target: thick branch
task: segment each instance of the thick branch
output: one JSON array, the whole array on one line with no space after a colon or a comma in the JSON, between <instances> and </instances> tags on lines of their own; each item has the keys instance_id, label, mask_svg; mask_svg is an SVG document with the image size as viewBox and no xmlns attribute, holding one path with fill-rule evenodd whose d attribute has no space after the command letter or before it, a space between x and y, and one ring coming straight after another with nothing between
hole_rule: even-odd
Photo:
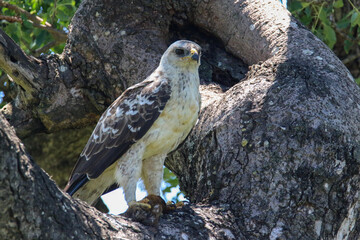
<instances>
[{"instance_id":1,"label":"thick branch","mask_svg":"<svg viewBox=\"0 0 360 240\"><path fill-rule=\"evenodd\" d=\"M357 214L359 210L360 180L359 176L360 106L360 92L349 72L337 57L318 39L288 14L278 1L258 1L210 1L206 3L201 1L197 8L198 14L194 14L195 22L208 31L213 31L221 37L230 51L250 63L265 61L252 66L245 80L232 87L221 97L203 109L198 123L180 150L176 151L167 161L167 166L179 175L181 187L188 195L192 202L199 202L231 204L231 208L246 239L266 239L270 238L297 239L303 238L308 239L343 239L343 235L355 240L359 237Z\"/></svg>"},{"instance_id":2,"label":"thick branch","mask_svg":"<svg viewBox=\"0 0 360 240\"><path fill-rule=\"evenodd\" d=\"M238 228L234 222L232 214L226 206L217 207L208 205L188 206L163 216L158 227L145 226L121 216L113 216L101 213L84 203L72 198L60 191L46 173L41 170L30 158L26 153L24 147L16 136L14 131L2 115L0 114L0 173L1 178L0 193L0 203L2 210L0 217L0 239L7 239L176 239L180 237L188 239L206 239L213 238L218 239L227 234L238 235Z\"/></svg>"},{"instance_id":3,"label":"thick branch","mask_svg":"<svg viewBox=\"0 0 360 240\"><path fill-rule=\"evenodd\" d=\"M41 61L26 55L17 44L0 29L0 68L4 70L8 75L10 75L14 82L21 86L26 92L32 95L39 91L42 86L39 80L41 67Z\"/></svg>"},{"instance_id":4,"label":"thick branch","mask_svg":"<svg viewBox=\"0 0 360 240\"><path fill-rule=\"evenodd\" d=\"M182 147L168 159L167 164L178 174L181 185L193 203L201 202L208 204L201 210L198 205L189 208L205 222L205 227L192 224L196 219L183 217L173 214L164 216L165 222L160 221L159 232L163 232L176 221L185 228L169 229L179 234L186 233L186 228L195 228L199 235L190 235L190 239L202 235L202 239L214 236L221 239L221 235L211 233L212 229L223 234L222 238L259 239L279 238L286 239L330 239L348 237L355 240L360 236L358 222L360 186L359 172L360 154L359 90L352 80L348 71L326 46L289 15L277 0L213 1L200 1L193 7L194 1L183 1L178 5L173 1L155 1L151 4L147 1L136 1L116 7L113 1L83 1L73 20L68 43L61 58L55 57L48 61L49 71L49 92L36 109L43 124L50 130L63 129L78 120L88 121L86 114L97 112L92 108L83 110L79 102L86 97L96 106L104 107L128 85L143 80L154 68L169 39L177 35L168 29L186 28L185 20L212 35L201 44L204 48L204 55L218 55L222 58L203 58L202 81L208 83L215 79L221 83L235 76L238 70L229 63L236 65L241 61L234 57L241 57L247 62L253 64L247 78L221 93L204 87L206 100L198 123ZM60 194L55 199L61 199L55 211L48 209L50 220L40 219L52 223L52 216L56 216L55 230L66 219L69 225L63 228L74 230L74 220L62 217L65 208L69 217L81 221L80 233L92 230L96 233L102 230L110 236L126 224L118 219L106 221L104 216L68 202L67 197ZM9 181L14 190L5 193L18 199L17 193L47 195L46 190L20 191ZM212 46L214 34L233 56L230 57ZM145 228L140 228L135 238L145 233L144 238L150 237ZM53 196L60 192L45 185ZM21 167L15 167L5 173L22 171ZM190 31L189 38L196 36L200 31ZM85 215L99 217L96 223ZM16 158L9 157L11 163L17 163ZM31 194L29 206L34 207ZM153 234L155 240L164 236ZM206 214L213 216L212 220L207 220ZM36 171L32 176L43 176ZM239 229L233 230L234 221ZM108 233L106 226L113 227ZM34 179L34 190L38 181ZM0 166L10 166L7 162ZM132 228L139 225L126 225ZM72 212L74 207L79 213ZM22 178L15 176L8 179Z\"/></svg>"},{"instance_id":5,"label":"thick branch","mask_svg":"<svg viewBox=\"0 0 360 240\"><path fill-rule=\"evenodd\" d=\"M84 126L84 123L92 124L96 120L99 113L97 109L92 105L97 103L89 101L92 97L88 90L81 89L81 84L74 82L74 77L70 64L58 56L41 56L42 60L32 57L27 56L14 41L0 29L0 68L3 69L20 88L17 94L16 100L8 104L1 110L16 129L20 137L24 137L32 133L39 132L51 132L66 128ZM80 81L82 73L78 69L76 79ZM73 111L67 111L75 106L79 110ZM79 59L71 58L75 61Z\"/></svg>"}]
</instances>

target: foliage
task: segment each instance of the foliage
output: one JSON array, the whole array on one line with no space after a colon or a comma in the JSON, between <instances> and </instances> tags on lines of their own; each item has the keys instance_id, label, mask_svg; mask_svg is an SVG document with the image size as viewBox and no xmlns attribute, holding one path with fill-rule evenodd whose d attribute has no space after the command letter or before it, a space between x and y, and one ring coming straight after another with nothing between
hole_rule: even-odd
<instances>
[{"instance_id":1,"label":"foliage","mask_svg":"<svg viewBox=\"0 0 360 240\"><path fill-rule=\"evenodd\" d=\"M51 33L46 29L53 28L62 31L66 34L69 23L77 8L80 2L73 0L58 0L54 1L46 0L13 0L5 2L22 9L34 16L38 17L42 25L49 28L40 27L35 24L33 20L30 19L28 15L15 10L9 7L2 7L0 15L4 16L13 17L13 23L6 20L1 20L1 27L14 41L18 43L23 50L29 54L38 55L36 50L40 49L50 42L57 41L51 48L45 49L44 53L60 53L65 45L65 41L60 42L55 39Z\"/></svg>"},{"instance_id":2,"label":"foliage","mask_svg":"<svg viewBox=\"0 0 360 240\"><path fill-rule=\"evenodd\" d=\"M288 7L292 14L311 30L311 31L328 45L332 50L335 44L342 45L345 52L348 54L360 45L360 15L359 8L355 7L351 0L316 1L305 1L295 0L290 3ZM350 10L348 12L345 5L350 6Z\"/></svg>"},{"instance_id":3,"label":"foliage","mask_svg":"<svg viewBox=\"0 0 360 240\"><path fill-rule=\"evenodd\" d=\"M26 53L34 56L38 56L43 53L61 53L65 45L69 23L77 8L80 3L80 0L57 0L53 1L47 0L16 0L4 1L0 0L0 19L1 29L11 37ZM0 68L0 108L13 98L10 93L10 89L15 88L14 84L7 77L4 72Z\"/></svg>"},{"instance_id":4,"label":"foliage","mask_svg":"<svg viewBox=\"0 0 360 240\"><path fill-rule=\"evenodd\" d=\"M177 178L174 173L171 172L168 168L164 167L164 183L161 190L162 190L162 194L166 199L166 200L174 202L178 202L180 198L183 198L184 194L184 193L179 190L179 182ZM175 193L175 197L174 195L171 199L168 199L168 195L172 195L169 193Z\"/></svg>"}]
</instances>

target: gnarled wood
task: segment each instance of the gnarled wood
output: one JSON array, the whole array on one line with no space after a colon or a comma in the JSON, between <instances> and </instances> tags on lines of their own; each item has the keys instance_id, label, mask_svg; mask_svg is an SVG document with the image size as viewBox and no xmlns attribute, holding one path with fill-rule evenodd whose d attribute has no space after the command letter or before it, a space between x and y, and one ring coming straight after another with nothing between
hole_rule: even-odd
<instances>
[{"instance_id":1,"label":"gnarled wood","mask_svg":"<svg viewBox=\"0 0 360 240\"><path fill-rule=\"evenodd\" d=\"M147 239L175 238L204 239L212 237L219 239L355 239L359 238L358 210L359 206L359 135L360 92L348 71L327 47L291 17L278 1L184 1L180 3L135 1L123 3L100 1L83 1L73 20L68 42L62 56L44 57L49 73L46 81L56 85L46 85L39 97L39 106L29 105L24 109L28 122L37 121L44 127L28 128L27 135L33 134L34 130L52 132L93 123L98 115L124 88L143 79L155 66L167 44L181 36L197 41L204 49L203 67L201 71L203 107L199 121L184 144L169 157L166 164L178 175L181 186L193 204L161 218L158 228L147 227L124 218L104 215L63 195L39 168L29 161L9 125L2 119L1 157L4 182L0 197L6 207L0 221L11 229L0 236L33 238L60 236L68 237L76 233L76 237ZM28 211L25 202L32 208L48 199L43 218L40 211ZM239 57L252 66L245 79L241 79L244 72ZM12 123L18 119L14 112L7 115ZM15 206L29 213L24 217L16 210ZM23 226L38 226L25 233ZM54 230L47 229L44 224L55 224ZM20 185L25 188L32 191L20 191Z\"/></svg>"}]
</instances>

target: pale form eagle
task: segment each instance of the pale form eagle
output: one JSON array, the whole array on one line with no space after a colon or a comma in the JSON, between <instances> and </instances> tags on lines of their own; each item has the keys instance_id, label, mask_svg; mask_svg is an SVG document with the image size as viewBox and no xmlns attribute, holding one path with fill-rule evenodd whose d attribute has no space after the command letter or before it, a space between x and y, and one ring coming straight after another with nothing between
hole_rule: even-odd
<instances>
[{"instance_id":1,"label":"pale form eagle","mask_svg":"<svg viewBox=\"0 0 360 240\"><path fill-rule=\"evenodd\" d=\"M129 88L108 107L99 120L91 136L81 154L72 172L64 191L93 205L102 194L111 186L115 184L123 188L126 201L130 203L136 200L135 193L138 180L142 178L148 194L160 195L160 187L163 176L163 164L168 153L176 149L189 133L197 120L200 108L199 80L198 69L200 64L201 50L200 46L193 42L185 40L181 40L170 45L161 58L158 68L148 77L143 81Z\"/></svg>"}]
</instances>

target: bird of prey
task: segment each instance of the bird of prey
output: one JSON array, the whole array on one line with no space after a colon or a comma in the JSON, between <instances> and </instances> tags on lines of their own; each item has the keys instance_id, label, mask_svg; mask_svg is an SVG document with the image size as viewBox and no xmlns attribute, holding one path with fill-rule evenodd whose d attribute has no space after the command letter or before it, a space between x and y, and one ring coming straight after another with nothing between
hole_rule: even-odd
<instances>
[{"instance_id":1,"label":"bird of prey","mask_svg":"<svg viewBox=\"0 0 360 240\"><path fill-rule=\"evenodd\" d=\"M112 103L102 115L80 156L72 172L69 180L64 190L71 195L79 198L92 205L96 204L98 198L111 186L115 184L123 188L126 200L129 205L136 201L135 194L137 182L141 178L149 195L160 195L160 187L163 176L163 164L168 153L176 149L181 142L185 139L197 121L200 108L200 101L198 68L200 64L201 50L200 46L192 41L180 40L170 45L161 58L160 63L156 70L143 81L130 87Z\"/></svg>"}]
</instances>

